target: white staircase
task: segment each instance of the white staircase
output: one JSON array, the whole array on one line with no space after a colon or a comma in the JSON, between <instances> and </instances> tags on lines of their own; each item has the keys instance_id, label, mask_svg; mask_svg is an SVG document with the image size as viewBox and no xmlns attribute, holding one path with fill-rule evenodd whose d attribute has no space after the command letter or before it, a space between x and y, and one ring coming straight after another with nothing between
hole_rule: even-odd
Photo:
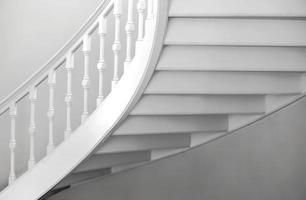
<instances>
[{"instance_id":1,"label":"white staircase","mask_svg":"<svg viewBox=\"0 0 306 200\"><path fill-rule=\"evenodd\" d=\"M281 108L303 95L305 87L306 57L306 2L302 0L277 0L263 1L247 0L243 1L235 0L170 0L153 0L139 1L137 6L139 15L139 24L143 23L146 4L148 5L144 34L138 26L138 38L145 34L144 38L136 42L136 52L132 62L128 55L125 63L126 71L120 81L117 72L119 65L120 24L116 26L114 46L114 78L112 82L113 90L102 103L103 90L99 84L98 109L91 115L87 111L87 90L89 86L86 81L90 78L85 74L89 66L85 60L85 70L83 82L84 100L83 124L77 130L72 132L69 138L44 160L44 168L35 167L0 194L0 199L14 199L23 184L31 182L31 178L45 172L51 166L64 162L63 171L59 168L50 172L55 178L47 182L32 195L23 190L24 199L37 199L49 191L59 191L108 175L149 163L155 160L170 156L216 139L256 121L268 114ZM102 13L109 13L111 8L115 9L115 19L120 20L122 1L107 1L101 8ZM105 38L104 17L98 19L101 46ZM132 23L131 14L127 24L127 52L131 51L129 42L133 28L129 27ZM83 47L85 59L90 49L88 33L94 31L86 31ZM104 45L100 49L99 75L101 84L103 74L100 66L104 64ZM66 100L68 109L70 109L69 95L72 95L68 87ZM92 30L98 26L94 24L83 29ZM75 159L65 161L65 158L74 156L76 150ZM128 1L130 10L133 8L133 1ZM49 77L50 88L52 88L52 81ZM48 111L52 111L52 101ZM35 179L31 187L35 188ZM70 59L71 51L66 60ZM50 122L52 127L52 116ZM48 198L48 194L43 197Z\"/></svg>"}]
</instances>

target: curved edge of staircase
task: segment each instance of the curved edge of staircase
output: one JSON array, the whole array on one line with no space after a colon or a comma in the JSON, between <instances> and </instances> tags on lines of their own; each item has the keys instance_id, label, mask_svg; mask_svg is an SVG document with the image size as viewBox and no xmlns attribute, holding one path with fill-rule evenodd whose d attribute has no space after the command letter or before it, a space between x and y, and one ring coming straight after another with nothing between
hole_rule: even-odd
<instances>
[{"instance_id":1,"label":"curved edge of staircase","mask_svg":"<svg viewBox=\"0 0 306 200\"><path fill-rule=\"evenodd\" d=\"M53 152L38 163L33 169L28 171L15 181L12 185L8 187L0 193L0 200L14 200L18 199L29 200L38 199L51 189L65 177L69 174L84 160L94 153L107 139L126 116L136 103L144 91L154 71L159 56L162 49L168 14L168 1L160 0L158 2L157 16L146 30L147 34L139 46L139 50L132 62L129 69L120 80L116 87L96 110L81 126L77 128L69 139L56 148Z\"/></svg>"}]
</instances>

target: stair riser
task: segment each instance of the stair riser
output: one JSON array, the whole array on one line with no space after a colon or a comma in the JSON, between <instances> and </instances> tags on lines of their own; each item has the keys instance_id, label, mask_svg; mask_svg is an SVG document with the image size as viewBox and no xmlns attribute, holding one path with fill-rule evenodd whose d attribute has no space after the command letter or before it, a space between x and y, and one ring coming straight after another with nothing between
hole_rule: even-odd
<instances>
[{"instance_id":1,"label":"stair riser","mask_svg":"<svg viewBox=\"0 0 306 200\"><path fill-rule=\"evenodd\" d=\"M157 70L197 70L226 71L299 71L306 72L306 48L278 47L261 47L215 46L166 46L163 51L161 58L158 63Z\"/></svg>"},{"instance_id":2,"label":"stair riser","mask_svg":"<svg viewBox=\"0 0 306 200\"><path fill-rule=\"evenodd\" d=\"M264 46L306 46L306 20L282 20L260 19L212 19L203 18L199 19L187 18L171 18L169 22L168 30L165 41L165 44L180 45L223 45Z\"/></svg>"}]
</instances>

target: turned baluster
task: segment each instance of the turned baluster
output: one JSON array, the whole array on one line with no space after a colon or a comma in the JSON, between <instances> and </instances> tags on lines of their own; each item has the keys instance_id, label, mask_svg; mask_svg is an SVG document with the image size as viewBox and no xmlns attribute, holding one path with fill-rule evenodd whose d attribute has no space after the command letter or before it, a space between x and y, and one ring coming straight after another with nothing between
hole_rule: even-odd
<instances>
[{"instance_id":1,"label":"turned baluster","mask_svg":"<svg viewBox=\"0 0 306 200\"><path fill-rule=\"evenodd\" d=\"M36 87L32 87L29 94L30 106L30 123L29 127L30 143L30 151L28 163L28 168L29 170L32 169L36 162L35 155L35 134L36 130L35 115L35 110L37 98L37 91Z\"/></svg>"},{"instance_id":2,"label":"turned baluster","mask_svg":"<svg viewBox=\"0 0 306 200\"><path fill-rule=\"evenodd\" d=\"M14 182L16 178L15 167L15 157L16 139L15 134L16 128L16 124L17 108L15 103L12 103L9 109L10 123L11 124L10 131L10 141L9 145L10 153L10 172L8 180L9 185L10 185Z\"/></svg>"},{"instance_id":3,"label":"turned baluster","mask_svg":"<svg viewBox=\"0 0 306 200\"><path fill-rule=\"evenodd\" d=\"M103 81L104 83L104 72L106 68L105 57L105 39L107 32L107 20L103 15L99 20L99 27L98 32L100 40L100 44L99 61L97 65L97 66L99 77L98 96L96 102L97 108L103 100L104 98Z\"/></svg>"},{"instance_id":4,"label":"turned baluster","mask_svg":"<svg viewBox=\"0 0 306 200\"><path fill-rule=\"evenodd\" d=\"M133 33L135 29L135 27L133 19L133 0L129 0L128 3L128 12L127 23L125 27L125 29L127 37L126 55L126 57L124 65L124 70L128 70L127 69L129 65L132 60L132 39Z\"/></svg>"},{"instance_id":5,"label":"turned baluster","mask_svg":"<svg viewBox=\"0 0 306 200\"><path fill-rule=\"evenodd\" d=\"M112 83L112 90L118 82L119 80L118 72L119 68L119 54L121 50L120 35L120 27L122 11L122 0L115 0L114 3L114 11L113 13L115 17L115 37L114 42L112 48L114 55L114 73Z\"/></svg>"},{"instance_id":6,"label":"turned baluster","mask_svg":"<svg viewBox=\"0 0 306 200\"><path fill-rule=\"evenodd\" d=\"M144 25L146 5L146 0L139 0L137 5L138 15L138 34L137 41L142 41L144 37Z\"/></svg>"},{"instance_id":7,"label":"turned baluster","mask_svg":"<svg viewBox=\"0 0 306 200\"><path fill-rule=\"evenodd\" d=\"M56 80L56 74L54 70L51 70L49 73L48 78L49 96L49 106L48 110L47 115L49 122L49 138L47 148L47 154L49 154L53 151L54 147L54 139L53 132L54 114L54 91Z\"/></svg>"},{"instance_id":8,"label":"turned baluster","mask_svg":"<svg viewBox=\"0 0 306 200\"><path fill-rule=\"evenodd\" d=\"M72 131L71 126L71 116L72 98L72 70L74 67L74 55L70 53L66 56L66 64L65 68L67 72L67 88L65 100L66 106L66 128L64 134L64 138L65 140L68 139L71 134Z\"/></svg>"},{"instance_id":9,"label":"turned baluster","mask_svg":"<svg viewBox=\"0 0 306 200\"><path fill-rule=\"evenodd\" d=\"M89 35L87 33L84 37L83 42L83 47L84 63L84 73L82 83L84 96L83 97L83 112L81 118L81 123L83 123L88 117L89 112L88 111L88 96L90 84L89 69L89 55L91 48L91 39Z\"/></svg>"}]
</instances>

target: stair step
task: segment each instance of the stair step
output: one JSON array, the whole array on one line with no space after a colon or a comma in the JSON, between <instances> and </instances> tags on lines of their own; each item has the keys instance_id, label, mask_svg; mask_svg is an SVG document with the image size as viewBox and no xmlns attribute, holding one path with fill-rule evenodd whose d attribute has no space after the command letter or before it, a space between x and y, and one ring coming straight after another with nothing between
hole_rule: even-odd
<instances>
[{"instance_id":1,"label":"stair step","mask_svg":"<svg viewBox=\"0 0 306 200\"><path fill-rule=\"evenodd\" d=\"M162 55L157 66L157 70L193 70L232 71L299 71L306 72L306 48L296 47L262 47L230 46L166 46L163 50Z\"/></svg>"},{"instance_id":2,"label":"stair step","mask_svg":"<svg viewBox=\"0 0 306 200\"><path fill-rule=\"evenodd\" d=\"M189 148L179 148L177 149L160 149L152 150L151 153L151 160L155 160L165 157L178 153L182 152L188 149Z\"/></svg>"},{"instance_id":3,"label":"stair step","mask_svg":"<svg viewBox=\"0 0 306 200\"><path fill-rule=\"evenodd\" d=\"M160 149L179 148L190 147L190 134L159 134L153 135L137 135L111 136L102 147L98 152L100 154L105 153L128 152L137 151L141 151L155 149Z\"/></svg>"},{"instance_id":4,"label":"stair step","mask_svg":"<svg viewBox=\"0 0 306 200\"><path fill-rule=\"evenodd\" d=\"M75 173L70 174L70 175L65 178L58 184L53 189L61 188L67 186L75 184L98 177L104 176L110 174L111 172L111 168L104 168L106 169L102 169L85 172Z\"/></svg>"},{"instance_id":5,"label":"stair step","mask_svg":"<svg viewBox=\"0 0 306 200\"><path fill-rule=\"evenodd\" d=\"M74 170L74 173L88 171L95 170L103 168L108 168L119 165L129 164L147 161L150 161L151 154L150 151L140 151L136 152L130 152L118 153L100 154L96 154L80 165Z\"/></svg>"},{"instance_id":6,"label":"stair step","mask_svg":"<svg viewBox=\"0 0 306 200\"><path fill-rule=\"evenodd\" d=\"M235 45L258 46L306 46L306 20L290 20L268 19L239 19L193 18L171 18L168 25L168 29L165 40L165 44L178 45Z\"/></svg>"},{"instance_id":7,"label":"stair step","mask_svg":"<svg viewBox=\"0 0 306 200\"><path fill-rule=\"evenodd\" d=\"M301 83L301 74L294 72L210 72L178 71L159 71L154 74L145 92L147 94L287 94L285 93L296 94L302 92Z\"/></svg>"},{"instance_id":8,"label":"stair step","mask_svg":"<svg viewBox=\"0 0 306 200\"><path fill-rule=\"evenodd\" d=\"M263 115L253 114L232 114L234 115L229 115L229 120L228 124L229 128L229 131L232 131L243 126L255 121L256 120L262 116Z\"/></svg>"},{"instance_id":9,"label":"stair step","mask_svg":"<svg viewBox=\"0 0 306 200\"><path fill-rule=\"evenodd\" d=\"M125 122L118 128L114 134L115 135L151 134L155 134L174 133L172 134L204 131L227 131L228 120L227 115L202 115L192 116L188 116L129 116Z\"/></svg>"},{"instance_id":10,"label":"stair step","mask_svg":"<svg viewBox=\"0 0 306 200\"><path fill-rule=\"evenodd\" d=\"M206 1L200 0L172 0L170 6L170 16L185 16L189 17L196 16L294 16L306 16L306 2L303 0L269 0L265 1L253 0L204 0Z\"/></svg>"},{"instance_id":11,"label":"stair step","mask_svg":"<svg viewBox=\"0 0 306 200\"><path fill-rule=\"evenodd\" d=\"M242 113L265 113L265 95L144 95L133 110L131 111L130 115L191 115L214 114Z\"/></svg>"},{"instance_id":12,"label":"stair step","mask_svg":"<svg viewBox=\"0 0 306 200\"><path fill-rule=\"evenodd\" d=\"M112 173L116 173L127 170L138 167L148 162L138 162L140 163L129 164L117 166L112 167L111 172Z\"/></svg>"},{"instance_id":13,"label":"stair step","mask_svg":"<svg viewBox=\"0 0 306 200\"><path fill-rule=\"evenodd\" d=\"M218 137L222 136L223 135L227 133L225 132L199 132L195 133L192 133L191 136L191 147L194 147L208 142L217 138Z\"/></svg>"}]
</instances>

